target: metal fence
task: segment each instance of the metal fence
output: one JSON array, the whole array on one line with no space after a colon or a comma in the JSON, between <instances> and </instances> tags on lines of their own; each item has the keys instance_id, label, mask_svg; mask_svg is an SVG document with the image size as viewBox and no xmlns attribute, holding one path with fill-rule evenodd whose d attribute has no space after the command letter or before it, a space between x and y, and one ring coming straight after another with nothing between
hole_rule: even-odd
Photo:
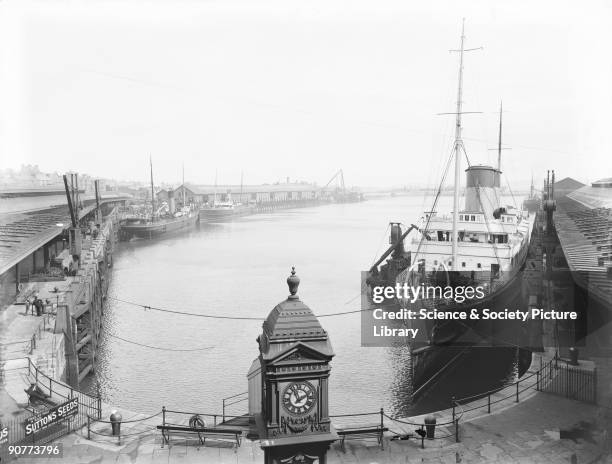
<instances>
[{"instance_id":1,"label":"metal fence","mask_svg":"<svg viewBox=\"0 0 612 464\"><path fill-rule=\"evenodd\" d=\"M87 394L49 377L32 363L28 357L28 366L23 368L23 374L31 384L35 384L42 393L48 396L50 402L48 406L37 406L31 405L20 415L3 421L2 427L8 427L8 435L7 442L0 447L0 452L5 452L9 445L44 445L86 425L89 417L101 418L101 399ZM78 399L78 409L77 413L34 433L26 434L26 422L46 413L52 407L52 403L59 405L75 398ZM3 462L8 460L10 456L2 456Z\"/></svg>"},{"instance_id":2,"label":"metal fence","mask_svg":"<svg viewBox=\"0 0 612 464\"><path fill-rule=\"evenodd\" d=\"M394 417L384 412L383 408L376 412L330 415L337 432L348 429L359 438L366 434L371 437L372 430L376 430L380 435L380 444L382 448L382 433L387 430L393 434L391 440L403 440L411 438L421 441L421 448L425 448L426 430L432 427L437 430L429 435L430 439L435 440L449 439L459 443L459 423L462 417L462 411L459 405L457 412L452 419L437 423L428 423L426 419L422 421L411 420ZM360 428L364 433L360 433Z\"/></svg>"},{"instance_id":3,"label":"metal fence","mask_svg":"<svg viewBox=\"0 0 612 464\"><path fill-rule=\"evenodd\" d=\"M43 445L51 442L79 428L76 424L78 421L78 416L70 416L63 420L34 433L30 434L26 434L26 423L40 415L40 412L33 412L33 410L28 410L23 414L9 419L3 422L2 426L8 428L8 442L0 448L3 450L10 445Z\"/></svg>"},{"instance_id":4,"label":"metal fence","mask_svg":"<svg viewBox=\"0 0 612 464\"><path fill-rule=\"evenodd\" d=\"M179 411L167 409L163 405L162 410L162 425L172 425L183 426L189 423L189 420L195 416L200 416L205 421L206 427L217 427L229 421L239 419L247 419L251 416L245 414L241 415L215 414L192 411Z\"/></svg>"},{"instance_id":5,"label":"metal fence","mask_svg":"<svg viewBox=\"0 0 612 464\"><path fill-rule=\"evenodd\" d=\"M118 446L122 444L122 438L124 441L132 437L140 437L151 433L156 430L157 426L150 423L150 419L158 416L163 413L161 412L145 417L138 417L134 419L121 420L116 433L113 430L113 421L99 419L88 417L87 422L87 439L97 441L117 441Z\"/></svg>"},{"instance_id":6,"label":"metal fence","mask_svg":"<svg viewBox=\"0 0 612 464\"><path fill-rule=\"evenodd\" d=\"M511 401L518 403L522 394L529 390L533 390L555 394L571 399L595 404L597 400L597 369L589 370L571 365L564 361L555 358L541 365L538 370L509 385L475 395L458 399L453 398L451 406L453 410L453 416L455 416L455 408L461 407L463 413L484 409L490 414L493 407L499 403Z\"/></svg>"},{"instance_id":7,"label":"metal fence","mask_svg":"<svg viewBox=\"0 0 612 464\"><path fill-rule=\"evenodd\" d=\"M234 405L248 401L248 390L222 399L222 419L225 423L226 414L230 411L230 407Z\"/></svg>"},{"instance_id":8,"label":"metal fence","mask_svg":"<svg viewBox=\"0 0 612 464\"><path fill-rule=\"evenodd\" d=\"M555 361L547 364L541 369L539 390L555 394L571 399L593 404L597 404L597 369L589 370L561 361Z\"/></svg>"},{"instance_id":9,"label":"metal fence","mask_svg":"<svg viewBox=\"0 0 612 464\"><path fill-rule=\"evenodd\" d=\"M75 426L79 428L87 424L87 416L101 419L101 397L90 395L63 383L51 378L35 366L28 357L28 376L31 382L35 382L41 390L52 398L57 397L61 402L78 397L79 408Z\"/></svg>"},{"instance_id":10,"label":"metal fence","mask_svg":"<svg viewBox=\"0 0 612 464\"><path fill-rule=\"evenodd\" d=\"M31 355L36 348L39 342L46 332L48 327L52 327L51 313L44 313L41 317L39 324L30 338L6 343L0 343L0 360L4 362L12 360L21 359L28 355Z\"/></svg>"},{"instance_id":11,"label":"metal fence","mask_svg":"<svg viewBox=\"0 0 612 464\"><path fill-rule=\"evenodd\" d=\"M534 390L538 391L542 390L545 369L551 375L553 375L553 371L547 370L554 363L553 359L544 365L538 370L522 378L511 384L470 396L458 399L454 398L451 400L452 414L454 418L456 408L461 407L463 413L484 409L490 414L493 406L503 402L511 401L518 403L520 400L521 394L529 390Z\"/></svg>"},{"instance_id":12,"label":"metal fence","mask_svg":"<svg viewBox=\"0 0 612 464\"><path fill-rule=\"evenodd\" d=\"M435 424L437 431L434 439L454 439L456 443L460 441L460 422L468 412L480 410L490 412L494 406L504 402L511 402L518 403L528 390L538 391L556 394L575 400L591 403L597 403L597 369L590 370L574 366L558 359L553 359L541 364L539 369L509 385L468 397L458 399L452 398L450 411L451 417L449 421ZM380 414L381 427L385 426L384 418L395 423L419 428L422 433L430 425L425 422L416 422L393 417L388 415L381 409L380 413L351 414L332 416L336 422L342 419L360 416L373 416ZM425 447L423 438L420 446ZM402 435L389 429L398 436Z\"/></svg>"},{"instance_id":13,"label":"metal fence","mask_svg":"<svg viewBox=\"0 0 612 464\"><path fill-rule=\"evenodd\" d=\"M25 356L32 353L36 346L36 333L34 333L30 339L15 341L7 343L0 344L0 348L1 360L4 362L14 360L21 359Z\"/></svg>"}]
</instances>

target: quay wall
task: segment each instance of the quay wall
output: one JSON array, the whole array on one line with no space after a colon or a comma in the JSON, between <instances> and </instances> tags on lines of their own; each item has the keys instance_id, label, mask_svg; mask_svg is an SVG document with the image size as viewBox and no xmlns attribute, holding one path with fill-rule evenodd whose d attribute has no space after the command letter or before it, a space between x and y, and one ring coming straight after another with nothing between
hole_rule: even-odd
<instances>
[{"instance_id":1,"label":"quay wall","mask_svg":"<svg viewBox=\"0 0 612 464\"><path fill-rule=\"evenodd\" d=\"M101 333L103 312L110 276L110 270L112 266L114 248L118 238L118 217L115 209L106 217L97 236L88 236L83 242L79 268L67 294L64 306L66 313L61 321L59 309L56 324L56 333L61 327L64 332L66 344L68 348L67 358L66 381L76 389L88 373L93 372Z\"/></svg>"},{"instance_id":2,"label":"quay wall","mask_svg":"<svg viewBox=\"0 0 612 464\"><path fill-rule=\"evenodd\" d=\"M318 206L329 203L329 201L318 199L310 199L306 198L300 199L273 199L265 201L258 201L255 207L255 213L262 213L271 212L278 209L286 209Z\"/></svg>"}]
</instances>

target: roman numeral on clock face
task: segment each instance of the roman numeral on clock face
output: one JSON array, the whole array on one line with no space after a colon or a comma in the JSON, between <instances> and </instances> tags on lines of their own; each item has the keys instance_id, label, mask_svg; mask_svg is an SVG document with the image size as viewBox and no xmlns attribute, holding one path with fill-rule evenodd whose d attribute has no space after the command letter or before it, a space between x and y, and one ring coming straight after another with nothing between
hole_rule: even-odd
<instances>
[{"instance_id":1,"label":"roman numeral on clock face","mask_svg":"<svg viewBox=\"0 0 612 464\"><path fill-rule=\"evenodd\" d=\"M303 381L290 383L285 389L282 395L282 403L286 410L294 414L303 414L309 411L314 405L316 401L316 390L309 382Z\"/></svg>"}]
</instances>

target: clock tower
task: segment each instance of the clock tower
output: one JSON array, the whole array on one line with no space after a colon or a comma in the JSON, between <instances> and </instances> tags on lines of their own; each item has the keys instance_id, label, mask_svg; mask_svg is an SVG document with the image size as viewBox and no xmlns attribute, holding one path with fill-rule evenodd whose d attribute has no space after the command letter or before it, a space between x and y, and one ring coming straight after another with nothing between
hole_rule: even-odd
<instances>
[{"instance_id":1,"label":"clock tower","mask_svg":"<svg viewBox=\"0 0 612 464\"><path fill-rule=\"evenodd\" d=\"M286 300L278 304L269 314L263 325L263 332L257 339L260 353L249 371L249 411L254 418L261 446L264 450L265 464L325 464L327 451L331 443L338 438L330 421L328 403L328 382L331 368L329 364L334 354L327 332L322 327L313 312L299 299L297 292L300 280L293 269L287 280L290 294Z\"/></svg>"}]
</instances>

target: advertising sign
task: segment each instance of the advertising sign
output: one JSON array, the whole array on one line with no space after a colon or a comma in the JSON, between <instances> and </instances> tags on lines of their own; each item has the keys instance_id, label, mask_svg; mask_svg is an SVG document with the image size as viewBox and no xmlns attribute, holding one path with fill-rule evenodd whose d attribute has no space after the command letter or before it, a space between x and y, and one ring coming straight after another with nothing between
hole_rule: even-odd
<instances>
[{"instance_id":1,"label":"advertising sign","mask_svg":"<svg viewBox=\"0 0 612 464\"><path fill-rule=\"evenodd\" d=\"M29 418L25 422L25 435L28 436L40 431L69 417L76 415L78 411L78 399L75 398L62 404L50 409L46 412L42 414Z\"/></svg>"}]
</instances>

